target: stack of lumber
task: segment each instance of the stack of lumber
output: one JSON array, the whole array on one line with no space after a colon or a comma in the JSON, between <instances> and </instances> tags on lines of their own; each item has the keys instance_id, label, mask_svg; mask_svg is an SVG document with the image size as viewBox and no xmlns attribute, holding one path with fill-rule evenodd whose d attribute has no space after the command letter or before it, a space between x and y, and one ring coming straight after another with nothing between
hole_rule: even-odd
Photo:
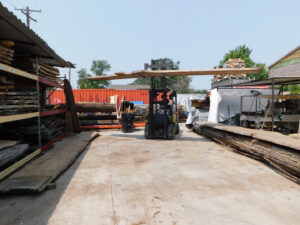
<instances>
[{"instance_id":1,"label":"stack of lumber","mask_svg":"<svg viewBox=\"0 0 300 225\"><path fill-rule=\"evenodd\" d=\"M10 91L14 89L14 84L13 80L12 80L8 78L6 77L8 76L0 76L0 91Z\"/></svg>"},{"instance_id":2,"label":"stack of lumber","mask_svg":"<svg viewBox=\"0 0 300 225\"><path fill-rule=\"evenodd\" d=\"M177 108L178 112L178 117L179 123L183 123L186 122L187 116L185 113L184 108L184 106L180 105L179 104Z\"/></svg>"},{"instance_id":3,"label":"stack of lumber","mask_svg":"<svg viewBox=\"0 0 300 225\"><path fill-rule=\"evenodd\" d=\"M246 128L225 125L214 123L198 123L194 125L194 131L198 133L206 136L234 151L247 156L267 163L278 170L282 174L295 182L300 183L300 145L298 139L275 132L255 130Z\"/></svg>"},{"instance_id":4,"label":"stack of lumber","mask_svg":"<svg viewBox=\"0 0 300 225\"><path fill-rule=\"evenodd\" d=\"M58 82L61 80L60 79L56 77L59 76L59 70L56 68L52 66L47 65L42 63L39 63L37 67L37 65L35 59L20 57L16 57L13 63L13 66L20 69L28 72L32 74L36 74L38 67L38 72L39 76L46 78L49 80L56 82Z\"/></svg>"},{"instance_id":5,"label":"stack of lumber","mask_svg":"<svg viewBox=\"0 0 300 225\"><path fill-rule=\"evenodd\" d=\"M79 114L78 117L81 126L101 125L108 125L119 124L119 120L118 120L116 115L97 114Z\"/></svg>"},{"instance_id":6,"label":"stack of lumber","mask_svg":"<svg viewBox=\"0 0 300 225\"><path fill-rule=\"evenodd\" d=\"M112 104L103 102L79 102L81 103L76 103L76 108L77 112L99 112L104 113L102 112L109 113L116 112L116 104Z\"/></svg>"},{"instance_id":7,"label":"stack of lumber","mask_svg":"<svg viewBox=\"0 0 300 225\"><path fill-rule=\"evenodd\" d=\"M13 60L14 54L14 50L11 49L1 44L0 45L0 63L7 64L7 65L11 65Z\"/></svg>"},{"instance_id":8,"label":"stack of lumber","mask_svg":"<svg viewBox=\"0 0 300 225\"><path fill-rule=\"evenodd\" d=\"M5 123L1 125L0 134L1 139L5 139L18 140L24 143L28 143L32 149L36 149L38 142L38 136L39 132L38 121L36 117L31 119L17 121L13 123ZM48 143L54 139L58 137L65 132L65 114L60 114L53 116L42 117L41 120L40 130L42 143L43 145Z\"/></svg>"},{"instance_id":9,"label":"stack of lumber","mask_svg":"<svg viewBox=\"0 0 300 225\"><path fill-rule=\"evenodd\" d=\"M1 92L0 90L0 115L7 115L18 114L28 112L36 111L39 106L39 102L37 98L37 93L35 92L9 92L11 91L5 92Z\"/></svg>"},{"instance_id":10,"label":"stack of lumber","mask_svg":"<svg viewBox=\"0 0 300 225\"><path fill-rule=\"evenodd\" d=\"M50 117L45 117L41 118L41 122L40 131L42 143L43 145L46 144L55 139L61 135L65 132L65 119L63 118L59 118L56 116L52 116ZM38 136L39 131L38 126L38 124L33 124L35 125L27 126L25 129L26 135L32 139L33 140L35 140Z\"/></svg>"},{"instance_id":11,"label":"stack of lumber","mask_svg":"<svg viewBox=\"0 0 300 225\"><path fill-rule=\"evenodd\" d=\"M27 144L14 144L7 147L0 149L0 169L4 169L4 168L9 166L16 160L22 157L28 151L29 147L29 145Z\"/></svg>"},{"instance_id":12,"label":"stack of lumber","mask_svg":"<svg viewBox=\"0 0 300 225\"><path fill-rule=\"evenodd\" d=\"M237 58L233 58L235 59L229 59L226 63L226 69L242 69L246 67L245 61L243 59ZM219 74L214 76L214 82L217 82L222 80L231 79L245 79L247 75L246 73L243 73L239 74ZM218 68L220 68L219 66Z\"/></svg>"}]
</instances>

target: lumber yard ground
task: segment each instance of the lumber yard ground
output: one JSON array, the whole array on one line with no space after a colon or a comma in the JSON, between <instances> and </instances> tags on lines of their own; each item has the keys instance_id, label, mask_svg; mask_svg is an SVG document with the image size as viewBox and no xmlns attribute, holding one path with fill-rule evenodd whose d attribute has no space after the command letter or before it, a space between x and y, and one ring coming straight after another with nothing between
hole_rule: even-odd
<instances>
[{"instance_id":1,"label":"lumber yard ground","mask_svg":"<svg viewBox=\"0 0 300 225\"><path fill-rule=\"evenodd\" d=\"M230 151L215 143L186 129L181 124L181 134L172 141L158 140L145 140L141 129L134 133L125 134L120 131L101 131L101 136L94 140L70 168L59 177L56 182L56 189L47 190L37 195L20 195L2 196L0 202L0 225L13 224L31 225L46 224L129 224L133 225L144 224L278 224L299 224L300 218L300 186L282 176L266 165L257 161Z\"/></svg>"}]
</instances>

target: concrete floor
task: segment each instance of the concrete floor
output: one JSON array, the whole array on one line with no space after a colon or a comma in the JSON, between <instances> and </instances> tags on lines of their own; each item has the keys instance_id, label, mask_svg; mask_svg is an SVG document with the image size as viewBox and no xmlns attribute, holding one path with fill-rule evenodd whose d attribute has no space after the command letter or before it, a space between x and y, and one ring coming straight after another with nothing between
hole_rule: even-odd
<instances>
[{"instance_id":1,"label":"concrete floor","mask_svg":"<svg viewBox=\"0 0 300 225\"><path fill-rule=\"evenodd\" d=\"M124 134L119 131L109 131L101 132L102 136L94 141L89 148L57 181L57 188L35 195L0 197L0 225L20 224L24 225L53 224L121 224L139 225L144 224L240 224L300 224L300 186L286 179L265 165L249 158L229 151L211 141L189 131L183 129L180 136L173 141L157 140L144 140L142 129L132 134Z\"/></svg>"}]
</instances>

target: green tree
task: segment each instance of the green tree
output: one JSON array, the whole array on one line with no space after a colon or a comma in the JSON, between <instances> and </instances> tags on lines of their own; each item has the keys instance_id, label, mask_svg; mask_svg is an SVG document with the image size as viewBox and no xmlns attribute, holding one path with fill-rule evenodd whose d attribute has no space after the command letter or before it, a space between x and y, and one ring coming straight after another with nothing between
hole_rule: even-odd
<instances>
[{"instance_id":1,"label":"green tree","mask_svg":"<svg viewBox=\"0 0 300 225\"><path fill-rule=\"evenodd\" d=\"M226 62L230 59L239 58L244 60L245 61L245 65L247 68L252 67L258 67L262 68L262 71L260 73L256 74L248 74L248 77L252 79L261 79L268 78L268 72L266 68L266 65L261 63L256 63L252 60L250 56L251 56L252 50L248 47L246 45L243 45L239 46L225 54L222 60L220 61L220 65L224 66Z\"/></svg>"},{"instance_id":2,"label":"green tree","mask_svg":"<svg viewBox=\"0 0 300 225\"><path fill-rule=\"evenodd\" d=\"M77 82L78 88L83 89L101 89L109 87L110 83L110 81L96 81L86 80L86 78L94 76L98 76L105 75L105 72L110 71L111 67L111 65L105 60L93 60L92 63L91 69L92 75L88 73L86 69L84 68L80 69L77 73L78 73L78 78L79 78Z\"/></svg>"},{"instance_id":3,"label":"green tree","mask_svg":"<svg viewBox=\"0 0 300 225\"><path fill-rule=\"evenodd\" d=\"M168 88L175 90L179 93L185 93L189 92L190 86L191 78L187 76L169 76L171 77L166 77L166 83ZM180 66L180 61L178 61L176 62L169 58L160 58L162 59L158 59L158 64L162 64L165 59L170 64L171 70L179 70ZM146 78L138 78L131 84L141 84L146 85L144 84L150 85L150 79ZM156 78L155 80L155 84L157 88L160 88L162 84L162 79L160 78Z\"/></svg>"}]
</instances>

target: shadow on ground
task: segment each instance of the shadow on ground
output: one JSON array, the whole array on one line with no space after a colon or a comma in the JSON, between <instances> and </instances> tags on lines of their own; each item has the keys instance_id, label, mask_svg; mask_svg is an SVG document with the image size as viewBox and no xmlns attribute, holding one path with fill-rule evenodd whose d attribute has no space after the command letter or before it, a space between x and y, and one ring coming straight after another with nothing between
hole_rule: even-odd
<instances>
[{"instance_id":1,"label":"shadow on ground","mask_svg":"<svg viewBox=\"0 0 300 225\"><path fill-rule=\"evenodd\" d=\"M0 225L10 225L14 224L31 225L33 224L38 225L43 225L47 224L60 200L81 163L89 149L90 145L89 144L86 148L79 156L55 181L56 185L55 189L46 190L40 193L34 194L17 194L4 196L0 196Z\"/></svg>"}]
</instances>

